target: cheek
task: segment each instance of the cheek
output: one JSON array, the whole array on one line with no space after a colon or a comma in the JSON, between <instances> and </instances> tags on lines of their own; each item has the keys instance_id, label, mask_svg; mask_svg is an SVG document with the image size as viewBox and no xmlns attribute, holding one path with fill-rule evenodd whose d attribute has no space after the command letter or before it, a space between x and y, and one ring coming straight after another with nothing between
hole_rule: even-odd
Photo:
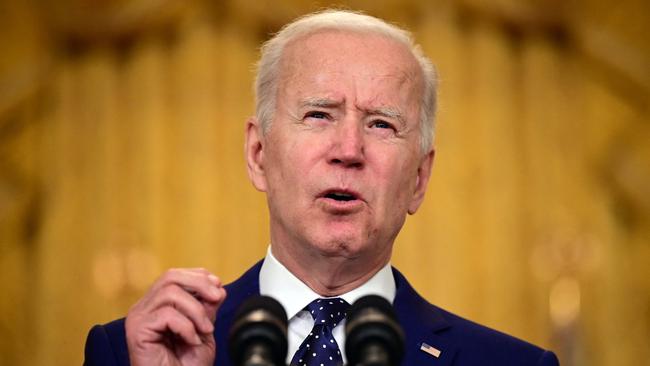
<instances>
[{"instance_id":1,"label":"cheek","mask_svg":"<svg viewBox=\"0 0 650 366\"><path fill-rule=\"evenodd\" d=\"M288 141L286 138L284 141L272 142L275 144L269 159L272 163L268 168L269 184L276 195L285 195L290 199L295 196L297 190L310 190L312 170L316 165L313 160L314 145L304 141L295 139Z\"/></svg>"},{"instance_id":2,"label":"cheek","mask_svg":"<svg viewBox=\"0 0 650 366\"><path fill-rule=\"evenodd\" d=\"M382 199L386 202L387 210L395 209L399 209L407 207L415 186L415 182L417 174L416 167L412 164L410 159L391 158L383 156L377 166L379 167L377 171L378 187L383 187L383 195Z\"/></svg>"}]
</instances>

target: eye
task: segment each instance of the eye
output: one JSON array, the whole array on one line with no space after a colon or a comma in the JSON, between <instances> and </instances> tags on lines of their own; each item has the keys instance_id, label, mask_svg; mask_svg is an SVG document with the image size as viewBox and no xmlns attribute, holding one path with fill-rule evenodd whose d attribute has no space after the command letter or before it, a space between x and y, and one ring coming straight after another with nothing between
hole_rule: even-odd
<instances>
[{"instance_id":1,"label":"eye","mask_svg":"<svg viewBox=\"0 0 650 366\"><path fill-rule=\"evenodd\" d=\"M319 111L311 111L306 113L305 118L325 119L329 118L329 116L327 113Z\"/></svg>"},{"instance_id":2,"label":"eye","mask_svg":"<svg viewBox=\"0 0 650 366\"><path fill-rule=\"evenodd\" d=\"M371 123L371 127L373 128L386 129L394 129L393 125L391 123L381 120L376 120Z\"/></svg>"}]
</instances>

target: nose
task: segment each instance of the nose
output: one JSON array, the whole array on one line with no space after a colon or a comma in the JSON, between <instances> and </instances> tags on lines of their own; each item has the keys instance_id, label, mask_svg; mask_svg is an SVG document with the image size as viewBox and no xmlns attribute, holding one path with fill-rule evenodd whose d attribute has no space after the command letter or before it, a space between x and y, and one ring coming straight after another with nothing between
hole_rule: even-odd
<instances>
[{"instance_id":1,"label":"nose","mask_svg":"<svg viewBox=\"0 0 650 366\"><path fill-rule=\"evenodd\" d=\"M340 165L344 167L355 168L359 168L363 167L365 159L365 151L363 130L361 124L357 121L346 120L340 122L337 127L336 132L333 137L334 141L330 150L329 159L330 164Z\"/></svg>"}]
</instances>

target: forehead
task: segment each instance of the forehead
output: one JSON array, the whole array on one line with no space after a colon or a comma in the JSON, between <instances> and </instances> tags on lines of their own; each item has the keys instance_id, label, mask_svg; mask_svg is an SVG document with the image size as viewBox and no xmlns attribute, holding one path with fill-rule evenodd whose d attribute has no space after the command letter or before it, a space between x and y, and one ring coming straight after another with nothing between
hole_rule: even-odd
<instances>
[{"instance_id":1,"label":"forehead","mask_svg":"<svg viewBox=\"0 0 650 366\"><path fill-rule=\"evenodd\" d=\"M327 97L337 99L354 97L357 102L363 101L384 104L391 100L395 103L406 103L419 102L423 87L422 73L415 58L407 46L395 40L382 35L335 30L324 30L297 38L286 46L281 62L279 78L279 94L286 95Z\"/></svg>"}]
</instances>

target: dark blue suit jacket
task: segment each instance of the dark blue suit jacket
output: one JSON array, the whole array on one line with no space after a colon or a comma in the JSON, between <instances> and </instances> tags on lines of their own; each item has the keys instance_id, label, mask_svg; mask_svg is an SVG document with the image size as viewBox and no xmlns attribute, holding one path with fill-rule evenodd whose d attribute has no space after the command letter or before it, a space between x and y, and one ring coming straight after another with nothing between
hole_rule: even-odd
<instances>
[{"instance_id":1,"label":"dark blue suit jacket","mask_svg":"<svg viewBox=\"0 0 650 366\"><path fill-rule=\"evenodd\" d=\"M406 336L406 352L402 366L505 366L509 365L528 366L551 366L560 364L553 353L512 337L461 318L429 303L415 292L401 273L393 269L397 289L394 307ZM248 296L259 295L259 272L262 264L261 260L236 281L226 286L228 296L218 312L215 334L217 348L215 366L231 366L227 348L227 336L237 308ZM96 325L90 331L86 343L84 366L124 366L129 365L123 318L104 325ZM441 351L437 358L419 349L423 342Z\"/></svg>"}]
</instances>

